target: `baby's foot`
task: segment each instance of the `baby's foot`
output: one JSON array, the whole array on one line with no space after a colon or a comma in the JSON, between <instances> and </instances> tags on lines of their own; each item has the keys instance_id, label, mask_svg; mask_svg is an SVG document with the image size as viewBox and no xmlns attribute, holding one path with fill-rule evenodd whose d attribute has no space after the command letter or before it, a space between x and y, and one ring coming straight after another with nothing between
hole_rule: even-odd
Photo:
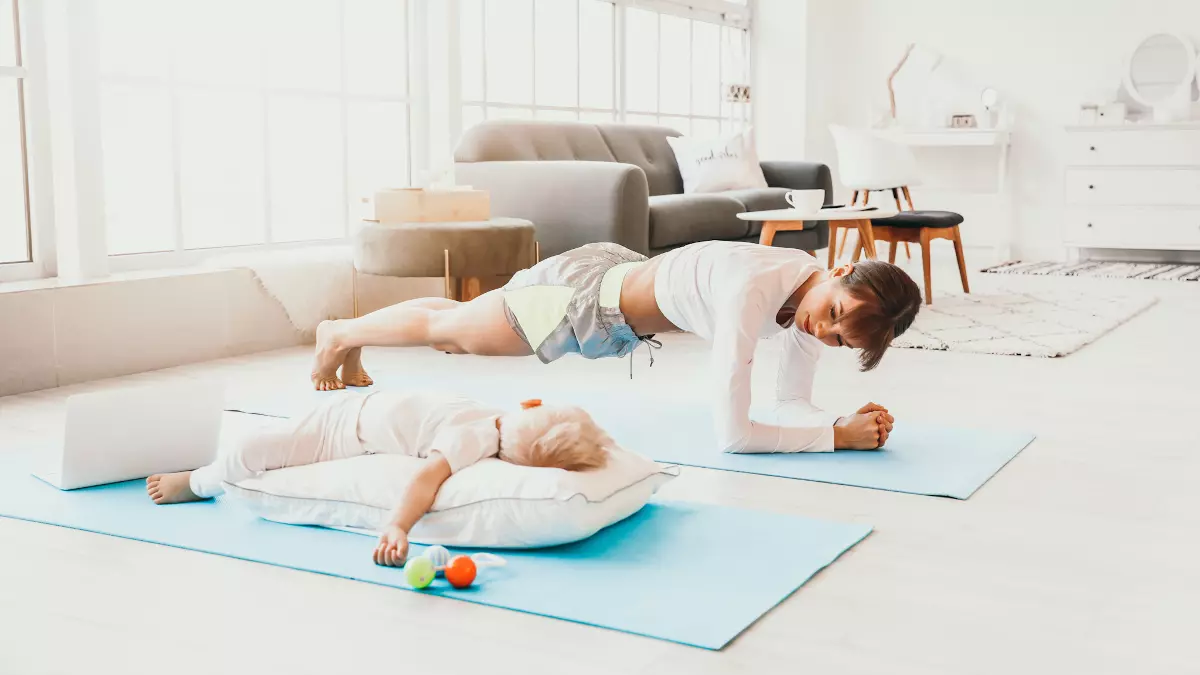
<instances>
[{"instance_id":1,"label":"baby's foot","mask_svg":"<svg viewBox=\"0 0 1200 675\"><path fill-rule=\"evenodd\" d=\"M361 363L361 348L355 348L346 352L341 371L341 379L345 386L364 387L370 386L374 383L372 379L365 371Z\"/></svg>"},{"instance_id":2,"label":"baby's foot","mask_svg":"<svg viewBox=\"0 0 1200 675\"><path fill-rule=\"evenodd\" d=\"M203 500L191 490L189 482L191 471L153 475L147 478L147 492L152 500L159 505L198 501Z\"/></svg>"},{"instance_id":3,"label":"baby's foot","mask_svg":"<svg viewBox=\"0 0 1200 675\"><path fill-rule=\"evenodd\" d=\"M334 323L330 321L324 321L319 324L316 333L316 346L312 371L310 377L315 389L319 391L328 391L344 389L344 385L337 375L338 368L342 365L347 353L338 346L334 337Z\"/></svg>"}]
</instances>

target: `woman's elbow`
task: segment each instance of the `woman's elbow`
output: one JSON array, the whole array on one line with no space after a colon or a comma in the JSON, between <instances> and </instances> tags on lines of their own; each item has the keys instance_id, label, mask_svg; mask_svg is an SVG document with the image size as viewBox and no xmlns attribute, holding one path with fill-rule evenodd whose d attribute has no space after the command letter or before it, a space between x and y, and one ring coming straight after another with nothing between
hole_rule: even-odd
<instances>
[{"instance_id":1,"label":"woman's elbow","mask_svg":"<svg viewBox=\"0 0 1200 675\"><path fill-rule=\"evenodd\" d=\"M718 433L718 447L722 452L730 454L738 454L748 452L750 439L749 428L743 432L739 431L723 433Z\"/></svg>"}]
</instances>

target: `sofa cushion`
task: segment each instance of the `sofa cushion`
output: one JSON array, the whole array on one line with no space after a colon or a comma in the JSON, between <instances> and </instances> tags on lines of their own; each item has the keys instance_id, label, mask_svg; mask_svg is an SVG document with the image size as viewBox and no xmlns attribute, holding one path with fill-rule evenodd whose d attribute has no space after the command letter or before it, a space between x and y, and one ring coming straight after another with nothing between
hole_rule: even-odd
<instances>
[{"instance_id":1,"label":"sofa cushion","mask_svg":"<svg viewBox=\"0 0 1200 675\"><path fill-rule=\"evenodd\" d=\"M731 198L743 205L743 211L759 211L790 208L784 196L789 190L785 188L754 188L721 192L720 195ZM762 230L762 221L748 221L750 227L747 234L757 236Z\"/></svg>"},{"instance_id":2,"label":"sofa cushion","mask_svg":"<svg viewBox=\"0 0 1200 675\"><path fill-rule=\"evenodd\" d=\"M597 128L617 162L639 166L646 173L650 196L677 194L683 193L683 182L674 152L668 143L666 138L680 136L679 132L666 127L623 124L598 124Z\"/></svg>"},{"instance_id":3,"label":"sofa cushion","mask_svg":"<svg viewBox=\"0 0 1200 675\"><path fill-rule=\"evenodd\" d=\"M683 182L684 193L717 193L732 190L763 188L768 187L755 150L752 130L748 129L714 138L698 137L670 137L666 139L674 152Z\"/></svg>"},{"instance_id":4,"label":"sofa cushion","mask_svg":"<svg viewBox=\"0 0 1200 675\"><path fill-rule=\"evenodd\" d=\"M768 187L725 191L717 194L734 199L743 205L745 211L759 211L790 208L785 196L789 190L785 188L778 188Z\"/></svg>"},{"instance_id":5,"label":"sofa cushion","mask_svg":"<svg viewBox=\"0 0 1200 675\"><path fill-rule=\"evenodd\" d=\"M733 240L746 236L751 223L736 218L737 214L746 210L741 203L727 196L716 194L682 194L651 196L649 201L650 248L657 249L707 240Z\"/></svg>"},{"instance_id":6,"label":"sofa cushion","mask_svg":"<svg viewBox=\"0 0 1200 675\"><path fill-rule=\"evenodd\" d=\"M894 227L915 228L927 227L932 228L949 228L960 224L965 220L962 215L954 212L927 210L902 211L895 217L877 220L877 224Z\"/></svg>"},{"instance_id":7,"label":"sofa cushion","mask_svg":"<svg viewBox=\"0 0 1200 675\"><path fill-rule=\"evenodd\" d=\"M478 124L465 132L455 152L455 161L463 163L498 161L617 161L597 127L591 124L564 122L497 120Z\"/></svg>"}]
</instances>

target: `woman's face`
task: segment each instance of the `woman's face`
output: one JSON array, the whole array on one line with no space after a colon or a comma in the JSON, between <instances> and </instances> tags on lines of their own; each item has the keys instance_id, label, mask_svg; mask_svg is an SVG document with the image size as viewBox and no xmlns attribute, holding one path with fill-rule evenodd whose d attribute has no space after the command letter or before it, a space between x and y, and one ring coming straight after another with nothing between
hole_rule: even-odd
<instances>
[{"instance_id":1,"label":"woman's face","mask_svg":"<svg viewBox=\"0 0 1200 675\"><path fill-rule=\"evenodd\" d=\"M812 287L802 298L797 308L795 320L796 328L815 337L826 345L833 347L856 347L848 343L842 333L843 327L837 324L844 314L861 305L862 301L853 297L845 291L840 279L852 270L852 264L833 269L826 279Z\"/></svg>"}]
</instances>

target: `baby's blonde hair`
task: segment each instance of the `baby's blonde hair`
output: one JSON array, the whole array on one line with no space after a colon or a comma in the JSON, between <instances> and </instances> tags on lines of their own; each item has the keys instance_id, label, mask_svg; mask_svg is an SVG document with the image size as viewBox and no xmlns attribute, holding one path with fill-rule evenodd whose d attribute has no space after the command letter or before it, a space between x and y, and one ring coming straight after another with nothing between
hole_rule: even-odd
<instances>
[{"instance_id":1,"label":"baby's blonde hair","mask_svg":"<svg viewBox=\"0 0 1200 675\"><path fill-rule=\"evenodd\" d=\"M503 415L500 420L500 459L516 464L526 466L560 468L570 471L584 471L603 468L609 459L605 445L611 445L611 440L582 408L565 406L539 406Z\"/></svg>"}]
</instances>

